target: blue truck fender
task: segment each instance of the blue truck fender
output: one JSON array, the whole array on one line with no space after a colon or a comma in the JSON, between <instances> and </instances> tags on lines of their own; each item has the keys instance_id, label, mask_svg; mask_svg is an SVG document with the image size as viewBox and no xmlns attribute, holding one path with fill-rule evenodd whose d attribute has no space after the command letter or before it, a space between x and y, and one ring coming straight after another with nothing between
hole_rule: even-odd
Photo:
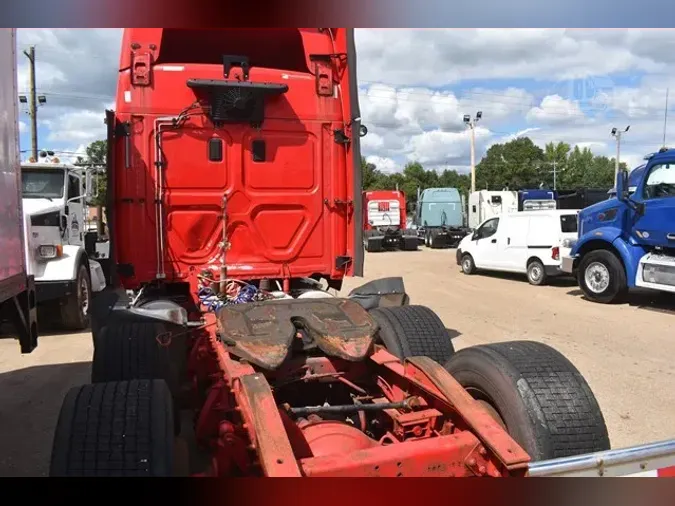
<instances>
[{"instance_id":1,"label":"blue truck fender","mask_svg":"<svg viewBox=\"0 0 675 506\"><path fill-rule=\"evenodd\" d=\"M616 252L621 259L625 269L627 285L631 288L635 286L635 281L640 258L641 258L645 251L639 246L631 244L622 237L621 231L614 227L603 227L592 231L592 232L581 237L571 250L570 255L574 257L580 258L580 252L584 251L592 243L594 243L591 249L595 250L604 248Z\"/></svg>"}]
</instances>

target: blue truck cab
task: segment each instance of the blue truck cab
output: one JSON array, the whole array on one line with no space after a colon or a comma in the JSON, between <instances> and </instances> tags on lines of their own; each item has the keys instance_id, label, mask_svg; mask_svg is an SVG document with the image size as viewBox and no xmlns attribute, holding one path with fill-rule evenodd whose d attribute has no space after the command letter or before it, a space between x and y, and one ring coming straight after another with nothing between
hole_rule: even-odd
<instances>
[{"instance_id":1,"label":"blue truck cab","mask_svg":"<svg viewBox=\"0 0 675 506\"><path fill-rule=\"evenodd\" d=\"M415 215L415 222L420 240L427 246L433 248L453 247L457 245L469 231L465 226L465 201L457 188L429 188L418 192L418 200Z\"/></svg>"},{"instance_id":2,"label":"blue truck cab","mask_svg":"<svg viewBox=\"0 0 675 506\"><path fill-rule=\"evenodd\" d=\"M648 158L647 163L633 170L629 176L625 170L618 173L616 189L611 198L581 210L578 216L578 239L569 242L570 253L562 258L562 271L575 274L580 287L589 300L601 303L619 302L629 289L637 287L675 293L675 150L663 149Z\"/></svg>"}]
</instances>

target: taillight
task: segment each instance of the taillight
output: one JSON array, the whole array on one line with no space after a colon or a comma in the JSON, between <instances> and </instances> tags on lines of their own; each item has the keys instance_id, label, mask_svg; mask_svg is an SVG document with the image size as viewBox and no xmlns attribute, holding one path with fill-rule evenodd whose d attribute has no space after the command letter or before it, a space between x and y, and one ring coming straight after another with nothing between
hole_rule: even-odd
<instances>
[{"instance_id":1,"label":"taillight","mask_svg":"<svg viewBox=\"0 0 675 506\"><path fill-rule=\"evenodd\" d=\"M560 257L559 252L559 247L553 247L552 250L552 259L557 260L559 260Z\"/></svg>"}]
</instances>

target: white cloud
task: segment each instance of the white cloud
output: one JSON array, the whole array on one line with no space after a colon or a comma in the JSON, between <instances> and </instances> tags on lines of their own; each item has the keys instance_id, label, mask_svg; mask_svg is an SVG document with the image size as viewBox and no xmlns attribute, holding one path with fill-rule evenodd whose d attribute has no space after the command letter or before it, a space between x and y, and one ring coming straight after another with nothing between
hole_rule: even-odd
<instances>
[{"instance_id":1,"label":"white cloud","mask_svg":"<svg viewBox=\"0 0 675 506\"><path fill-rule=\"evenodd\" d=\"M580 123L587 120L578 103L561 97L558 95L545 96L538 107L533 107L526 115L527 120L531 122L537 122L546 124L569 123L570 121Z\"/></svg>"},{"instance_id":2,"label":"white cloud","mask_svg":"<svg viewBox=\"0 0 675 506\"><path fill-rule=\"evenodd\" d=\"M87 144L96 140L105 138L106 132L106 128L104 124L104 111L99 112L86 110L68 112L56 118L43 120L42 123L49 128L49 134L46 139L48 142L75 143L83 143Z\"/></svg>"},{"instance_id":3,"label":"white cloud","mask_svg":"<svg viewBox=\"0 0 675 506\"><path fill-rule=\"evenodd\" d=\"M409 161L418 161L424 165L435 166L460 165L467 157L470 152L470 134L468 130L457 132L448 132L440 130L434 130L414 136L410 139L410 148L407 157ZM478 125L475 129L476 142L478 149L490 138L491 134L489 130Z\"/></svg>"},{"instance_id":4,"label":"white cloud","mask_svg":"<svg viewBox=\"0 0 675 506\"><path fill-rule=\"evenodd\" d=\"M655 72L663 69L675 57L666 49L672 45L673 32L668 30L653 31L621 30L610 32L597 30L523 29L478 29L466 30L364 29L357 31L357 47L360 53L359 76L365 81L390 83L402 86L409 85L437 86L469 79L499 78L504 79L582 79L592 76L601 76L616 72L639 71Z\"/></svg>"},{"instance_id":5,"label":"white cloud","mask_svg":"<svg viewBox=\"0 0 675 506\"><path fill-rule=\"evenodd\" d=\"M377 167L376 168L383 172L388 173L400 172L403 167L394 160L390 158L375 156L366 156L366 162L373 164Z\"/></svg>"},{"instance_id":6,"label":"white cloud","mask_svg":"<svg viewBox=\"0 0 675 506\"><path fill-rule=\"evenodd\" d=\"M614 126L632 125L622 147L622 159L638 163L644 153L657 150L661 142L666 87L671 89L671 104L675 104L675 54L672 50L675 34L672 30L566 30L532 29L512 30L391 30L357 29L361 115L370 132L362 141L363 154L383 171L398 171L408 160L418 160L428 167L466 169L469 163L469 139L461 116L481 110L484 115L476 131L478 159L490 143L507 141L518 136L529 136L538 144L563 141L613 157L615 145L608 131ZM19 29L18 34L19 91L28 91L28 62L21 52L33 43L36 47L38 91L47 95L47 104L39 109L40 148L82 152L89 142L105 137L104 111L114 97L122 29ZM27 132L26 122L20 122L21 132ZM635 76L634 84L625 78Z\"/></svg>"},{"instance_id":7,"label":"white cloud","mask_svg":"<svg viewBox=\"0 0 675 506\"><path fill-rule=\"evenodd\" d=\"M28 129L28 127L26 123L22 121L19 121L19 132L22 133L26 132Z\"/></svg>"}]
</instances>

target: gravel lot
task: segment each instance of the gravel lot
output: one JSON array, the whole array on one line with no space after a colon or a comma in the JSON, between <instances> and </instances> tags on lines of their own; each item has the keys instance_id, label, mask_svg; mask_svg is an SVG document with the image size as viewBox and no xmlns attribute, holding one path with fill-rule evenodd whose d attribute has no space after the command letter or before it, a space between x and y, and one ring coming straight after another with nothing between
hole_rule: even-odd
<instances>
[{"instance_id":1,"label":"gravel lot","mask_svg":"<svg viewBox=\"0 0 675 506\"><path fill-rule=\"evenodd\" d=\"M422 250L418 252L399 252L366 254L366 279L349 279L344 293L367 280L388 276L403 276L412 303L427 305L436 311L448 327L457 333L454 342L457 349L477 344L518 339L537 340L553 346L565 354L580 370L597 396L607 422L613 448L675 438L675 335L672 331L675 320L675 296L634 295L628 304L613 306L598 305L584 300L574 282L560 279L550 286L531 287L523 277L499 274L464 276L455 265L455 250ZM70 387L89 381L91 338L88 333L66 335L42 334L38 349L30 355L21 357L17 342L11 339L0 339L0 476L39 476L47 474L52 434L63 397Z\"/></svg>"}]
</instances>

